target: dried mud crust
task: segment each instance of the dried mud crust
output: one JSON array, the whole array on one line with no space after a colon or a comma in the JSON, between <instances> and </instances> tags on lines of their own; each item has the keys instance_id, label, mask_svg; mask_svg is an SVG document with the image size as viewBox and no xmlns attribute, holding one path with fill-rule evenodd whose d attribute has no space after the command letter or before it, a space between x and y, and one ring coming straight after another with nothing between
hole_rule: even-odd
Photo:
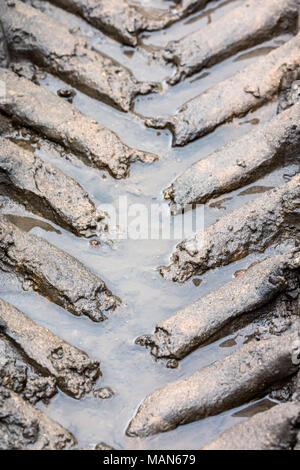
<instances>
[{"instance_id":1,"label":"dried mud crust","mask_svg":"<svg viewBox=\"0 0 300 470\"><path fill-rule=\"evenodd\" d=\"M81 398L91 391L96 381L100 374L99 362L91 360L86 353L73 346L54 335L51 331L38 325L23 313L0 298L0 327L6 336L10 338L25 355L45 373L55 378L59 387L74 398Z\"/></svg>"},{"instance_id":2,"label":"dried mud crust","mask_svg":"<svg viewBox=\"0 0 300 470\"><path fill-rule=\"evenodd\" d=\"M211 0L185 0L178 2L178 5L168 9L146 8L142 6L141 2L136 2L128 0L50 0L55 4L72 12L78 14L91 24L125 44L135 46L138 44L138 35L145 31L154 31L161 30L187 16L191 13L205 7Z\"/></svg>"},{"instance_id":3,"label":"dried mud crust","mask_svg":"<svg viewBox=\"0 0 300 470\"><path fill-rule=\"evenodd\" d=\"M222 217L214 224L205 229L195 233L179 244L171 258L172 262L170 266L159 268L162 276L170 280L181 283L186 281L195 274L202 274L209 270L220 266L224 266L241 259L252 253L262 253L269 246L278 244L287 239L294 240L295 244L299 238L300 175L296 175L287 183L278 188L267 192L262 196L253 200L227 215Z\"/></svg>"},{"instance_id":4,"label":"dried mud crust","mask_svg":"<svg viewBox=\"0 0 300 470\"><path fill-rule=\"evenodd\" d=\"M138 94L147 94L158 89L156 84L144 82L138 82L129 70L107 56L93 50L87 43L85 38L77 36L69 32L69 28L56 20L29 5L17 0L13 2L3 0L0 5L0 15L9 51L13 55L21 57L27 57L31 60L94 98L104 101L124 111L129 111L133 100Z\"/></svg>"},{"instance_id":5,"label":"dried mud crust","mask_svg":"<svg viewBox=\"0 0 300 470\"><path fill-rule=\"evenodd\" d=\"M191 376L175 381L148 395L139 408L135 416L131 421L127 430L127 435L134 437L144 437L171 430L180 425L185 424L217 414L241 405L263 394L275 384L299 372L299 366L293 363L293 351L292 344L299 339L299 323L297 331L279 336L273 336L258 342L252 341L228 356L198 371Z\"/></svg>"},{"instance_id":6,"label":"dried mud crust","mask_svg":"<svg viewBox=\"0 0 300 470\"><path fill-rule=\"evenodd\" d=\"M265 124L261 125L248 134L230 143L195 163L181 175L164 191L165 197L169 199L172 212L176 212L191 204L197 203L201 204L207 202L210 198L218 196L241 187L258 179L281 165L298 160L300 144L300 102L283 112ZM295 84L295 94L297 93ZM294 98L290 96L290 101Z\"/></svg>"},{"instance_id":7,"label":"dried mud crust","mask_svg":"<svg viewBox=\"0 0 300 470\"><path fill-rule=\"evenodd\" d=\"M293 72L296 79L300 76L300 32L295 37L282 46L250 65L244 68L229 78L219 83L186 103L173 115L166 117L147 118L145 122L148 127L161 128L169 128L173 135L173 146L182 146L213 131L219 126L231 120L236 117L240 117L270 101L282 90L282 81Z\"/></svg>"},{"instance_id":8,"label":"dried mud crust","mask_svg":"<svg viewBox=\"0 0 300 470\"><path fill-rule=\"evenodd\" d=\"M238 329L244 324L263 317L271 318L276 317L278 309L281 316L286 318L288 324L290 316L299 314L300 276L300 251L298 247L291 252L266 259L249 267L245 272L219 288L212 291L158 324L153 335L147 335L136 340L138 344L150 346L152 354L157 358L168 358L181 359L198 347L214 340L217 335L224 336L227 326L231 330Z\"/></svg>"},{"instance_id":9,"label":"dried mud crust","mask_svg":"<svg viewBox=\"0 0 300 470\"><path fill-rule=\"evenodd\" d=\"M5 450L60 450L72 448L76 443L75 437L61 426L49 418L42 412L33 407L12 391L0 386L0 449Z\"/></svg>"},{"instance_id":10,"label":"dried mud crust","mask_svg":"<svg viewBox=\"0 0 300 470\"><path fill-rule=\"evenodd\" d=\"M25 356L21 352L13 343L8 340L6 336L0 333L0 384L20 395L32 404L35 404L41 400L46 402L55 395L57 391L56 386L56 379L51 376L47 376L43 375L27 361Z\"/></svg>"},{"instance_id":11,"label":"dried mud crust","mask_svg":"<svg viewBox=\"0 0 300 470\"><path fill-rule=\"evenodd\" d=\"M95 322L100 322L106 319L108 314L113 311L118 304L118 301L107 288L104 282L74 258L39 237L23 232L8 220L5 216L0 215L0 262L23 277L32 281L36 290L73 314L77 316L85 315Z\"/></svg>"},{"instance_id":12,"label":"dried mud crust","mask_svg":"<svg viewBox=\"0 0 300 470\"><path fill-rule=\"evenodd\" d=\"M0 137L0 182L5 188L7 193L26 207L42 213L47 218L78 235L91 236L100 232L101 228L100 222L104 219L105 214L97 211L89 196L76 181L66 175L50 163L46 163L37 156L6 139Z\"/></svg>"},{"instance_id":13,"label":"dried mud crust","mask_svg":"<svg viewBox=\"0 0 300 470\"><path fill-rule=\"evenodd\" d=\"M0 110L22 125L32 128L49 139L60 144L83 160L87 164L96 168L106 168L116 179L127 177L131 162L140 161L146 163L151 163L157 159L156 155L133 149L123 144L115 133L100 125L94 120L80 113L74 106L48 91L23 78L19 77L14 73L5 69L0 69L0 78L6 85L6 96L0 97Z\"/></svg>"},{"instance_id":14,"label":"dried mud crust","mask_svg":"<svg viewBox=\"0 0 300 470\"><path fill-rule=\"evenodd\" d=\"M247 0L223 16L193 33L188 35L177 41L173 41L167 45L164 57L179 67L177 73L169 80L171 84L177 83L181 78L189 76L199 71L205 67L211 66L244 49L256 45L273 36L286 32L296 32L298 22L299 0Z\"/></svg>"}]
</instances>

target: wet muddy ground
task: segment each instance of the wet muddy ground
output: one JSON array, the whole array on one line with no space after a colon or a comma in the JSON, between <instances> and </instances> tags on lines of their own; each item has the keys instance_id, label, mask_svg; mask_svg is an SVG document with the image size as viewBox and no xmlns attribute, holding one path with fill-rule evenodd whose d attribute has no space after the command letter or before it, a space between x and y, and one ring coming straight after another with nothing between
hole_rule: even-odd
<instances>
[{"instance_id":1,"label":"wet muddy ground","mask_svg":"<svg viewBox=\"0 0 300 470\"><path fill-rule=\"evenodd\" d=\"M267 249L265 254L249 256L228 266L216 269L201 276L202 282L198 283L199 275L180 285L163 279L156 268L161 265L168 265L171 254L180 240L121 240L94 246L86 239L77 237L71 233L14 203L8 202L4 194L0 201L3 213L13 214L15 224L24 230L42 237L76 258L97 275L123 300L123 308L110 316L109 321L97 324L84 317L77 318L32 290L25 292L12 274L1 272L0 296L24 312L39 324L48 328L55 334L86 352L92 359L100 361L103 376L98 379L97 387L110 387L115 394L107 400L91 395L76 401L60 391L47 406L41 402L37 406L76 436L80 447L94 448L97 443L104 442L118 449L192 449L199 448L213 439L221 432L248 417L254 411L248 410L249 404L209 418L185 425L167 433L144 439L126 437L125 431L131 418L146 395L170 382L192 374L199 369L227 356L244 344L252 333L253 326L248 326L229 336L197 350L181 361L177 369L168 369L163 362L156 362L145 349L135 344L135 338L155 329L155 325L213 289L231 280L235 272L245 269L255 261L280 251L280 247ZM157 131L145 127L141 116L156 116L162 114L172 114L185 102L281 45L292 37L287 33L240 53L209 69L205 70L175 86L169 88L165 81L174 71L170 66L154 65L147 55L153 46L164 47L168 41L180 38L215 20L242 2L241 0L212 2L202 11L194 14L163 31L143 34L140 41L147 49L123 46L73 15L43 2L46 13L68 24L69 28L78 27L89 37L89 42L98 50L111 56L133 72L138 80L160 81L163 92L136 98L132 113L123 113L76 90L73 104L81 111L117 133L126 145L156 154L160 159L152 164L135 163L131 166L129 179L117 181L106 172L87 167L80 160L71 158L59 147L16 131L10 134L14 141L57 167L80 183L98 207L103 204L118 204L119 196L127 196L128 205L139 203L149 207L154 203L165 203L163 191L193 163L206 156L232 140L249 132L259 123L264 123L276 115L277 101L273 101L256 111L222 126L209 135L181 148L172 148L172 136L168 130ZM219 218L271 188L278 187L299 171L299 165L292 164L276 170L252 184L209 202L205 205L204 226L210 226ZM55 93L67 84L49 73L37 79L40 85ZM266 397L257 404L258 410L271 408L275 400ZM166 2L142 0L145 5L166 6Z\"/></svg>"}]
</instances>

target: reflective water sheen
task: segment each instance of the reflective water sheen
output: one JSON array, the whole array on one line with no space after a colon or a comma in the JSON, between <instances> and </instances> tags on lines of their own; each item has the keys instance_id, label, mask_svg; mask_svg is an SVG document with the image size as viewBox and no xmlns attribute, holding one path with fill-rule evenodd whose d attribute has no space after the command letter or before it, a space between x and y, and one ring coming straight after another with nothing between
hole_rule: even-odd
<instances>
[{"instance_id":1,"label":"reflective water sheen","mask_svg":"<svg viewBox=\"0 0 300 470\"><path fill-rule=\"evenodd\" d=\"M25 312L32 318L66 340L88 352L92 358L100 360L103 374L97 385L112 388L115 393L111 399L103 400L90 396L78 402L60 392L48 406L40 405L48 414L74 433L81 447L92 448L101 441L120 449L197 449L225 429L248 416L247 405L214 417L183 426L171 432L143 440L125 437L125 428L145 395L171 381L188 375L239 348L251 333L250 326L233 335L196 351L181 362L178 369L170 370L161 363L156 363L147 351L134 344L136 336L153 331L158 322L217 286L231 279L235 272L244 269L260 256L253 256L221 269L210 272L183 285L176 285L162 279L155 268L162 264L167 264L175 241L143 241L123 240L110 245L91 246L88 241L77 237L14 204L6 204L2 197L3 211L14 214L14 224L43 237L80 260L91 270L103 278L116 295L121 297L126 308L114 314L104 324L94 324L88 319L75 317L34 292L25 292L12 276L2 273L0 295ZM67 159L59 148L42 141L32 142L29 136L15 135L16 141L26 146L46 161L51 162L78 181L88 192L96 204L116 203L120 195L127 195L129 203L149 204L163 201L162 190L190 165L231 140L250 131L254 126L270 119L276 113L276 103L272 103L252 114L221 127L212 134L183 148L171 149L171 134L167 131L157 132L145 127L139 115L147 116L172 113L184 102L253 61L288 39L286 35L244 52L172 88L167 88L164 81L173 69L153 65L143 50L124 47L90 27L83 21L44 2L47 12L64 21L70 26L79 25L95 48L112 56L132 70L139 79L160 80L164 91L160 94L137 99L135 105L137 115L121 113L78 92L72 104L116 132L126 144L159 154L159 161L151 165L133 164L129 179L117 182L105 172L89 168L76 159ZM205 208L205 226L210 225L220 217L254 198L265 189L284 183L283 174L292 174L295 168L289 167L274 172L254 184L209 202ZM169 39L179 38L211 21L241 2L229 1L210 2L204 13L193 15L165 31L144 35L144 43L163 47ZM55 92L65 84L49 74L40 84ZM145 5L165 6L167 2L143 0Z\"/></svg>"}]
</instances>

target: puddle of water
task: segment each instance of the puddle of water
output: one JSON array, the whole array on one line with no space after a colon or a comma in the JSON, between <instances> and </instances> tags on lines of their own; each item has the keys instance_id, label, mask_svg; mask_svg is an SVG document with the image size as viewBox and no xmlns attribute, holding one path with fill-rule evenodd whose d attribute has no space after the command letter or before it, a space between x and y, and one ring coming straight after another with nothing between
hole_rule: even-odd
<instances>
[{"instance_id":1,"label":"puddle of water","mask_svg":"<svg viewBox=\"0 0 300 470\"><path fill-rule=\"evenodd\" d=\"M54 232L60 235L61 231L57 229L49 223L46 222L37 218L23 216L10 214L7 217L9 221L25 232L30 232L33 228L38 227L47 232Z\"/></svg>"},{"instance_id":2,"label":"puddle of water","mask_svg":"<svg viewBox=\"0 0 300 470\"><path fill-rule=\"evenodd\" d=\"M264 55L267 55L270 50L279 47L278 38L274 38L263 43L263 45L249 48L245 54L232 57L211 68L207 69L176 85L168 88L161 94L154 94L146 96L141 96L136 99L134 109L136 113L146 117L150 117L160 115L166 115L175 113L183 104L207 90L221 81L226 79L232 76L240 70L254 62ZM281 37L281 41L285 42L291 39L291 35L287 34Z\"/></svg>"},{"instance_id":3,"label":"puddle of water","mask_svg":"<svg viewBox=\"0 0 300 470\"><path fill-rule=\"evenodd\" d=\"M269 410L278 404L278 403L267 398L262 400L257 403L250 405L246 408L241 410L242 411L237 412L232 415L233 417L250 418L254 416L259 413Z\"/></svg>"},{"instance_id":4,"label":"puddle of water","mask_svg":"<svg viewBox=\"0 0 300 470\"><path fill-rule=\"evenodd\" d=\"M177 2L174 0L132 0L132 2L130 2L139 6L141 5L146 8L157 8L166 10L170 7L176 6Z\"/></svg>"},{"instance_id":5,"label":"puddle of water","mask_svg":"<svg viewBox=\"0 0 300 470\"><path fill-rule=\"evenodd\" d=\"M278 251L271 248L264 254L256 255L197 277L183 285L173 284L161 278L156 267L169 262L169 257L177 242L173 240L121 240L111 245L91 246L88 240L82 239L41 218L34 218L28 211L10 203L3 210L14 214L12 221L25 230L43 237L55 245L74 256L103 279L116 295L121 297L126 308L114 314L104 324L95 324L86 318L77 318L34 292L24 292L13 276L1 274L1 296L28 314L31 318L71 343L88 352L91 357L101 361L103 377L99 379L98 387L110 387L115 393L111 399L103 400L91 396L77 402L60 392L48 406L40 405L48 414L74 433L82 447L91 448L102 440L119 449L197 449L224 430L243 419L246 406L184 426L170 432L144 440L127 438L124 432L137 407L147 394L173 380L184 377L209 364L228 355L241 346L252 333L253 327L249 326L232 335L195 351L182 361L177 369L171 370L153 359L149 352L133 343L136 337L153 331L157 323L206 293L228 281L255 261ZM79 182L88 192L96 205L107 203L117 205L120 196L126 196L128 205L138 203L150 208L151 204L163 202L163 190L177 176L193 163L230 141L250 131L258 122L263 123L276 114L276 103L271 103L242 119L238 119L217 129L214 133L183 148L171 148L171 134L167 131L158 132L146 128L138 116L120 112L77 91L73 103L76 107L116 132L126 144L159 154L160 160L151 165L133 164L130 178L118 182L105 172L86 167L81 161L75 158L68 160L59 148L41 140L33 143L29 137L14 134L15 142L25 145L43 159L52 163ZM237 56L211 69L206 77L181 84L159 95L137 100L136 110L142 114L172 113L185 101L255 59L252 53L237 61ZM288 168L278 169L255 183L209 202L205 207L205 226L211 225L221 216L232 211L261 193L263 188L276 187L284 182L284 174L298 170L292 165ZM143 69L141 75L146 67L144 57L137 52L133 56L107 37L100 45L105 51L108 44L112 44L111 53L117 60L120 56L135 72L138 62ZM39 83L55 93L66 84L50 75ZM175 34L179 37L180 25L176 25L165 33L153 33L151 43L160 42L160 37ZM89 33L95 31L69 13L62 13L74 23L80 22ZM216 14L240 2L226 2ZM199 27L200 22L185 22L185 28ZM263 47L276 47L278 39L267 42ZM52 14L61 15L60 9L51 8ZM97 33L97 40L104 35Z\"/></svg>"},{"instance_id":6,"label":"puddle of water","mask_svg":"<svg viewBox=\"0 0 300 470\"><path fill-rule=\"evenodd\" d=\"M164 30L152 33L145 33L141 36L143 44L147 45L148 44L163 47L165 47L169 41L182 39L181 38L196 31L222 16L232 9L243 3L243 0L217 0L209 2L205 8L199 12L195 13Z\"/></svg>"}]
</instances>

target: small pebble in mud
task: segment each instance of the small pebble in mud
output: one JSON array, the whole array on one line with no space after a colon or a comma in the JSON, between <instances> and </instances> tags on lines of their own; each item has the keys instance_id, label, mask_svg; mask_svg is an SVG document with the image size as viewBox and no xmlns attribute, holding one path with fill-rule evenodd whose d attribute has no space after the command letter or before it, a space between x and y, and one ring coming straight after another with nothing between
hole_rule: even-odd
<instances>
[{"instance_id":1,"label":"small pebble in mud","mask_svg":"<svg viewBox=\"0 0 300 470\"><path fill-rule=\"evenodd\" d=\"M76 91L71 88L62 88L58 90L57 93L58 96L66 99L67 101L72 102L74 97L76 96Z\"/></svg>"},{"instance_id":2,"label":"small pebble in mud","mask_svg":"<svg viewBox=\"0 0 300 470\"><path fill-rule=\"evenodd\" d=\"M32 289L33 285L32 281L28 280L25 280L22 285L22 289L25 291L28 291Z\"/></svg>"},{"instance_id":3,"label":"small pebble in mud","mask_svg":"<svg viewBox=\"0 0 300 470\"><path fill-rule=\"evenodd\" d=\"M167 361L166 366L169 369L174 369L178 368L179 364L179 363L176 359L172 359Z\"/></svg>"},{"instance_id":4,"label":"small pebble in mud","mask_svg":"<svg viewBox=\"0 0 300 470\"><path fill-rule=\"evenodd\" d=\"M150 346L152 342L152 340L151 335L144 335L137 338L136 337L135 344L142 346Z\"/></svg>"},{"instance_id":5,"label":"small pebble in mud","mask_svg":"<svg viewBox=\"0 0 300 470\"><path fill-rule=\"evenodd\" d=\"M80 28L77 26L70 28L69 31L71 34L75 34L80 32Z\"/></svg>"},{"instance_id":6,"label":"small pebble in mud","mask_svg":"<svg viewBox=\"0 0 300 470\"><path fill-rule=\"evenodd\" d=\"M89 243L91 246L96 247L100 245L100 242L97 240L91 240Z\"/></svg>"},{"instance_id":7,"label":"small pebble in mud","mask_svg":"<svg viewBox=\"0 0 300 470\"><path fill-rule=\"evenodd\" d=\"M95 398L105 399L109 399L110 398L114 395L114 391L110 388L106 387L105 388L101 388L96 390L94 390L93 394Z\"/></svg>"},{"instance_id":8,"label":"small pebble in mud","mask_svg":"<svg viewBox=\"0 0 300 470\"><path fill-rule=\"evenodd\" d=\"M104 450L102 451L111 450L115 450L114 448L103 442L100 443L95 446L95 450Z\"/></svg>"},{"instance_id":9,"label":"small pebble in mud","mask_svg":"<svg viewBox=\"0 0 300 470\"><path fill-rule=\"evenodd\" d=\"M193 280L193 284L197 287L201 285L202 281L202 279L196 278L194 279Z\"/></svg>"},{"instance_id":10,"label":"small pebble in mud","mask_svg":"<svg viewBox=\"0 0 300 470\"><path fill-rule=\"evenodd\" d=\"M242 275L247 271L245 270L238 270L240 271L236 271L233 275L234 278L236 278Z\"/></svg>"}]
</instances>

